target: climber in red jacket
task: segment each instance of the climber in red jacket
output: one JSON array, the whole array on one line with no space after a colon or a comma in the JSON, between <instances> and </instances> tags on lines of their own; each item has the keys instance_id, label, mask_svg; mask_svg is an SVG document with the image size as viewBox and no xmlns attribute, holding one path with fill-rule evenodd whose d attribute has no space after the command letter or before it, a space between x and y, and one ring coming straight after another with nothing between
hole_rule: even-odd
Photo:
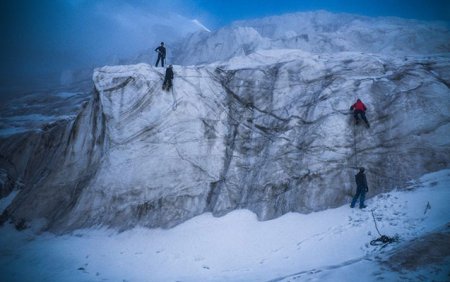
<instances>
[{"instance_id":1,"label":"climber in red jacket","mask_svg":"<svg viewBox=\"0 0 450 282\"><path fill-rule=\"evenodd\" d=\"M353 114L355 119L356 124L358 124L361 116L361 118L366 124L368 128L370 127L369 123L365 115L365 112L367 109L363 102L359 99L357 99L356 103L351 106L349 110L353 110Z\"/></svg>"}]
</instances>

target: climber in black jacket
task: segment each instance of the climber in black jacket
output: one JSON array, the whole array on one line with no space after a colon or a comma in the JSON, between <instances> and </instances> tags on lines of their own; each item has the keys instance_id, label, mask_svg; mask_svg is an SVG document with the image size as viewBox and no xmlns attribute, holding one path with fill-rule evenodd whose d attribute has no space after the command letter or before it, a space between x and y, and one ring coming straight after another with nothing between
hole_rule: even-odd
<instances>
[{"instance_id":1,"label":"climber in black jacket","mask_svg":"<svg viewBox=\"0 0 450 282\"><path fill-rule=\"evenodd\" d=\"M163 84L162 89L165 90L169 91L171 89L172 85L172 80L174 77L173 69L172 65L169 65L169 66L166 70L165 76Z\"/></svg>"},{"instance_id":2,"label":"climber in black jacket","mask_svg":"<svg viewBox=\"0 0 450 282\"><path fill-rule=\"evenodd\" d=\"M359 171L355 176L355 180L357 185L357 190L355 195L352 200L350 207L354 208L356 202L360 197L360 206L358 206L362 209L367 207L364 204L365 196L368 191L368 188L366 176L364 173L365 169L362 166Z\"/></svg>"},{"instance_id":3,"label":"climber in black jacket","mask_svg":"<svg viewBox=\"0 0 450 282\"><path fill-rule=\"evenodd\" d=\"M156 66L157 67L160 60L161 60L161 66L164 67L164 62L166 55L166 48L164 46L164 42L161 42L160 46L155 49L156 52L158 52L158 56L155 67Z\"/></svg>"}]
</instances>

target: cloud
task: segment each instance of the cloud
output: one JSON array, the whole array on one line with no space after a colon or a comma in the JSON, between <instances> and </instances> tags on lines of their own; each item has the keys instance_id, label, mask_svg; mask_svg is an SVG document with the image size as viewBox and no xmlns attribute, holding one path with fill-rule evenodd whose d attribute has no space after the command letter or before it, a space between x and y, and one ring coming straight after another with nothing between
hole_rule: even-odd
<instances>
[{"instance_id":1,"label":"cloud","mask_svg":"<svg viewBox=\"0 0 450 282\"><path fill-rule=\"evenodd\" d=\"M1 57L2 55L1 78L2 87L8 84L25 84L33 79L53 76L57 76L64 71L83 68L90 68L107 64L114 64L120 59L136 57L140 52L157 47L161 41L166 41L169 45L188 33L203 29L197 22L191 21L194 17L188 2L179 0L170 1L156 0L149 1L137 0L120 1L116 0L72 0L58 1L42 0L38 3L34 1L19 0L9 2L3 12Z\"/></svg>"},{"instance_id":2,"label":"cloud","mask_svg":"<svg viewBox=\"0 0 450 282\"><path fill-rule=\"evenodd\" d=\"M120 35L126 34L141 42L160 41L154 37L167 37L166 41L171 42L176 41L187 34L204 28L200 25L189 18L180 14L177 9L164 5L152 2L153 6L134 6L127 3L119 3L109 2L99 4L96 8L96 15L110 21L119 28L116 32ZM161 27L166 27L167 30L161 30ZM165 0L159 3L165 3ZM172 32L165 33L169 30ZM147 38L149 40L141 40Z\"/></svg>"},{"instance_id":3,"label":"cloud","mask_svg":"<svg viewBox=\"0 0 450 282\"><path fill-rule=\"evenodd\" d=\"M177 1L167 4L167 1L152 1L150 6L147 2L129 1L125 2L121 1L99 1L89 9L89 23L85 28L89 34L84 40L89 42L88 46L93 47L88 50L90 61L94 57L99 58L98 63L103 63L108 61L112 57L129 57L159 44L160 41L164 41L170 44L178 40L182 37L189 33L204 29L201 25L192 21L190 17L184 16L179 13L183 6L173 6Z\"/></svg>"}]
</instances>

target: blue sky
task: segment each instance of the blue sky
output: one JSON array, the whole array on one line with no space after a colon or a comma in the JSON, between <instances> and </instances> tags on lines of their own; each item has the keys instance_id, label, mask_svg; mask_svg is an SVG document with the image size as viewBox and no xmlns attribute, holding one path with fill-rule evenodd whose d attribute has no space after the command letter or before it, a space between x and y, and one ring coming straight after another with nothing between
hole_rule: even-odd
<instances>
[{"instance_id":1,"label":"blue sky","mask_svg":"<svg viewBox=\"0 0 450 282\"><path fill-rule=\"evenodd\" d=\"M450 21L450 0L411 0L407 1L389 0L222 0L66 0L12 0L0 2L1 44L0 94L5 91L8 85L30 83L44 79L52 74L55 78L64 70L114 63L115 59L122 57L129 57L152 47L160 41L162 36L170 34L172 38L177 38L190 31L189 21L196 18L211 30L215 30L236 20L257 18L285 13L323 9L333 12L342 12L373 16L394 16L426 20L441 20Z\"/></svg>"},{"instance_id":2,"label":"blue sky","mask_svg":"<svg viewBox=\"0 0 450 282\"><path fill-rule=\"evenodd\" d=\"M221 1L207 0L188 0L192 5L191 7L199 9L199 13L205 12L207 18L206 20L213 28L222 26L227 24L234 20L256 18L273 15L301 11L306 11L324 9L333 12L339 12L352 13L370 16L393 16L416 19L427 20L450 20L450 0L379 0L375 1L371 0L225 0Z\"/></svg>"}]
</instances>

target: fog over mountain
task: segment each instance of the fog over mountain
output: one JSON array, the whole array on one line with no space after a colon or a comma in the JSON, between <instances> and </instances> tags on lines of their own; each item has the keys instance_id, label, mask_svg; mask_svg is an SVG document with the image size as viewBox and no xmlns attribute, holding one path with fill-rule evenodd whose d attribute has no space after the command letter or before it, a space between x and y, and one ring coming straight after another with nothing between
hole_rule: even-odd
<instances>
[{"instance_id":1,"label":"fog over mountain","mask_svg":"<svg viewBox=\"0 0 450 282\"><path fill-rule=\"evenodd\" d=\"M138 53L159 45L159 41L167 41L169 46L189 33L204 29L194 19L183 15L186 5L181 1L121 1L117 0L105 1L86 1L82 0L56 1L47 0L35 1L20 0L18 1L6 1L2 4L2 41L0 56L2 62L0 70L0 101L7 101L12 98L42 89L49 90L91 77L93 68L107 64L119 64L121 60L134 58Z\"/></svg>"}]
</instances>

